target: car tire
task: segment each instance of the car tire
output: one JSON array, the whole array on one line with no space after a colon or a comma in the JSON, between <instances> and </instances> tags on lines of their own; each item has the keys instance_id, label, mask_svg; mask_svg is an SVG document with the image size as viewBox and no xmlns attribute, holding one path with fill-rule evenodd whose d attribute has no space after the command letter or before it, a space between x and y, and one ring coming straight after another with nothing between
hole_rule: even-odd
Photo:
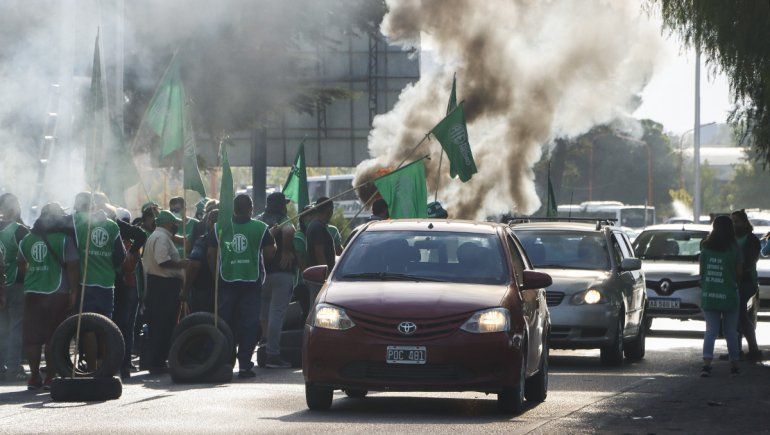
<instances>
[{"instance_id":1,"label":"car tire","mask_svg":"<svg viewBox=\"0 0 770 435\"><path fill-rule=\"evenodd\" d=\"M320 387L310 382L306 382L305 387L306 403L309 410L314 411L325 411L330 409L333 397L333 389L326 387Z\"/></svg>"},{"instance_id":2,"label":"car tire","mask_svg":"<svg viewBox=\"0 0 770 435\"><path fill-rule=\"evenodd\" d=\"M191 327L199 325L209 325L213 326L215 323L215 318L213 314L208 312L194 312L181 319L174 329L172 333L171 343L173 343L180 334ZM236 352L234 335L230 327L220 317L216 323L218 328L227 339L226 347L232 351L220 363L225 364L235 365L236 356Z\"/></svg>"},{"instance_id":3,"label":"car tire","mask_svg":"<svg viewBox=\"0 0 770 435\"><path fill-rule=\"evenodd\" d=\"M624 352L623 327L623 315L621 312L618 316L618 323L615 336L612 343L602 347L600 350L600 358L602 365L609 366L620 366L623 364Z\"/></svg>"},{"instance_id":4,"label":"car tire","mask_svg":"<svg viewBox=\"0 0 770 435\"><path fill-rule=\"evenodd\" d=\"M497 402L498 412L508 415L518 415L523 411L524 407L526 380L526 349L524 349L520 365L519 383L513 387L505 387L498 394Z\"/></svg>"},{"instance_id":5,"label":"car tire","mask_svg":"<svg viewBox=\"0 0 770 435\"><path fill-rule=\"evenodd\" d=\"M104 343L104 353L96 370L90 371L84 370L81 364L75 371L75 377L102 378L111 378L118 372L123 364L125 348L123 337L118 326L105 316L95 313L82 313L81 326L81 335L85 332L94 332L97 336L97 340ZM73 362L71 345L77 329L78 315L73 315L64 320L56 329L51 339L51 351L52 355L51 362L56 373L65 378L73 376Z\"/></svg>"},{"instance_id":6,"label":"car tire","mask_svg":"<svg viewBox=\"0 0 770 435\"><path fill-rule=\"evenodd\" d=\"M100 378L60 378L54 379L51 385L50 393L52 401L57 402L95 402L119 399L122 394L122 384L119 378L113 377L102 377Z\"/></svg>"},{"instance_id":7,"label":"car tire","mask_svg":"<svg viewBox=\"0 0 770 435\"><path fill-rule=\"evenodd\" d=\"M648 334L651 330L651 328L654 318L650 316L645 316L645 317L643 325L646 330L646 331Z\"/></svg>"},{"instance_id":8,"label":"car tire","mask_svg":"<svg viewBox=\"0 0 770 435\"><path fill-rule=\"evenodd\" d=\"M365 398L368 394L368 390L362 389L346 389L344 390L343 390L347 397L355 399L361 399Z\"/></svg>"},{"instance_id":9,"label":"car tire","mask_svg":"<svg viewBox=\"0 0 770 435\"><path fill-rule=\"evenodd\" d=\"M211 325L202 324L191 327L177 336L170 349L168 358L169 372L174 382L192 382L205 380L206 375L212 372L218 367L225 366L222 362L223 355L227 355L226 346L227 340L220 330Z\"/></svg>"},{"instance_id":10,"label":"car tire","mask_svg":"<svg viewBox=\"0 0 770 435\"><path fill-rule=\"evenodd\" d=\"M549 363L548 359L549 355L549 350L547 340L544 340L543 350L539 370L537 374L526 380L525 385L525 397L527 401L541 403L545 401L547 397L548 389Z\"/></svg>"},{"instance_id":11,"label":"car tire","mask_svg":"<svg viewBox=\"0 0 770 435\"><path fill-rule=\"evenodd\" d=\"M624 354L627 359L637 361L641 360L645 357L647 328L645 327L646 321L646 317L642 317L645 319L640 325L638 334L636 338L624 346Z\"/></svg>"}]
</instances>

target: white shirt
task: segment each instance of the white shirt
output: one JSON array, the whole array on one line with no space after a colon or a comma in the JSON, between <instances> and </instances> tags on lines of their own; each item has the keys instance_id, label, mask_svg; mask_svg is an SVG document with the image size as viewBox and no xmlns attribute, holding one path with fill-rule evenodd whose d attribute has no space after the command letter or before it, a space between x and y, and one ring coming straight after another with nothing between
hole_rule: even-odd
<instances>
[{"instance_id":1,"label":"white shirt","mask_svg":"<svg viewBox=\"0 0 770 435\"><path fill-rule=\"evenodd\" d=\"M173 235L167 230L161 227L157 227L153 233L148 238L145 245L142 260L143 267L146 274L169 278L178 278L182 279L184 275L184 270L182 269L161 267L160 264L170 261L179 262L181 258L176 246L173 241Z\"/></svg>"}]
</instances>

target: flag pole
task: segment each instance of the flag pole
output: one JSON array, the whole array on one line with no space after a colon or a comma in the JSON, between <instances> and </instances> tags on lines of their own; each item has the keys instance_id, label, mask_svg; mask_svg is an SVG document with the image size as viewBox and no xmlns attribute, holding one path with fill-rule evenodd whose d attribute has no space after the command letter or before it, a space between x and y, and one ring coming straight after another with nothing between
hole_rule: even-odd
<instances>
[{"instance_id":1,"label":"flag pole","mask_svg":"<svg viewBox=\"0 0 770 435\"><path fill-rule=\"evenodd\" d=\"M440 184L440 173L442 165L444 152L442 147L441 149L440 156L440 157L436 178L436 187L434 197L434 202L436 202Z\"/></svg>"}]
</instances>

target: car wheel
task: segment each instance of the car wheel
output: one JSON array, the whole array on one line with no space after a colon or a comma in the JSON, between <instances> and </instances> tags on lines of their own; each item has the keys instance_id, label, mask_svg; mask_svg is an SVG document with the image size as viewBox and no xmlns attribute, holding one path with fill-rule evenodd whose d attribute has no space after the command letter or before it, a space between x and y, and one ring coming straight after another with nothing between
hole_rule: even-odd
<instances>
[{"instance_id":1,"label":"car wheel","mask_svg":"<svg viewBox=\"0 0 770 435\"><path fill-rule=\"evenodd\" d=\"M310 382L306 382L305 386L306 400L306 404L311 411L326 411L331 407L333 396L333 390L330 388L317 386Z\"/></svg>"},{"instance_id":2,"label":"car wheel","mask_svg":"<svg viewBox=\"0 0 770 435\"><path fill-rule=\"evenodd\" d=\"M368 393L368 390L362 389L345 389L347 390L343 390L347 397L357 399L362 399L366 397Z\"/></svg>"},{"instance_id":3,"label":"car wheel","mask_svg":"<svg viewBox=\"0 0 770 435\"><path fill-rule=\"evenodd\" d=\"M497 404L499 412L511 415L517 415L523 412L525 396L526 372L526 351L524 351L521 359L519 381L515 387L504 387L502 391L498 395Z\"/></svg>"},{"instance_id":4,"label":"car wheel","mask_svg":"<svg viewBox=\"0 0 770 435\"><path fill-rule=\"evenodd\" d=\"M600 349L600 355L601 363L606 366L622 366L624 353L623 332L623 316L621 312L618 316L618 323L615 336L612 342Z\"/></svg>"},{"instance_id":5,"label":"car wheel","mask_svg":"<svg viewBox=\"0 0 770 435\"><path fill-rule=\"evenodd\" d=\"M644 322L640 325L638 334L636 338L625 347L624 351L625 357L631 360L641 360L645 357L646 341L647 329L645 326L646 320L646 316Z\"/></svg>"},{"instance_id":6,"label":"car wheel","mask_svg":"<svg viewBox=\"0 0 770 435\"><path fill-rule=\"evenodd\" d=\"M647 333L648 332L652 329L651 328L653 321L653 317L649 316L645 316L644 320L643 325Z\"/></svg>"},{"instance_id":7,"label":"car wheel","mask_svg":"<svg viewBox=\"0 0 770 435\"><path fill-rule=\"evenodd\" d=\"M527 401L538 402L538 403L543 402L546 400L548 389L548 382L549 364L548 360L549 354L549 350L547 340L545 340L540 365L539 372L531 378L526 380L525 387L525 396Z\"/></svg>"}]
</instances>

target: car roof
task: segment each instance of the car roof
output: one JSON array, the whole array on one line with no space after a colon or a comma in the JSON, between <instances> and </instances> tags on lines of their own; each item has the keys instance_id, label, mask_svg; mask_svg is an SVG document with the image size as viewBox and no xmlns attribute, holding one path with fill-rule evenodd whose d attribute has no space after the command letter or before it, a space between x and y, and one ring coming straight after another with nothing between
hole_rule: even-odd
<instances>
[{"instance_id":1,"label":"car roof","mask_svg":"<svg viewBox=\"0 0 770 435\"><path fill-rule=\"evenodd\" d=\"M462 232L473 233L496 234L497 229L506 226L499 223L462 220L400 219L391 219L371 222L366 225L365 231L419 231L430 230L440 232ZM432 225L431 229L428 225Z\"/></svg>"},{"instance_id":2,"label":"car roof","mask_svg":"<svg viewBox=\"0 0 770 435\"><path fill-rule=\"evenodd\" d=\"M710 232L712 228L711 229L711 225L699 224L660 224L646 227L643 232L652 231L701 231Z\"/></svg>"},{"instance_id":3,"label":"car roof","mask_svg":"<svg viewBox=\"0 0 770 435\"><path fill-rule=\"evenodd\" d=\"M568 230L588 232L594 232L598 231L595 223L573 222L567 222L563 221L561 222L540 222L520 223L512 225L512 229L515 231L520 230L539 230L543 231L554 230ZM620 231L620 227L615 227L609 226L612 228L616 228Z\"/></svg>"}]
</instances>

